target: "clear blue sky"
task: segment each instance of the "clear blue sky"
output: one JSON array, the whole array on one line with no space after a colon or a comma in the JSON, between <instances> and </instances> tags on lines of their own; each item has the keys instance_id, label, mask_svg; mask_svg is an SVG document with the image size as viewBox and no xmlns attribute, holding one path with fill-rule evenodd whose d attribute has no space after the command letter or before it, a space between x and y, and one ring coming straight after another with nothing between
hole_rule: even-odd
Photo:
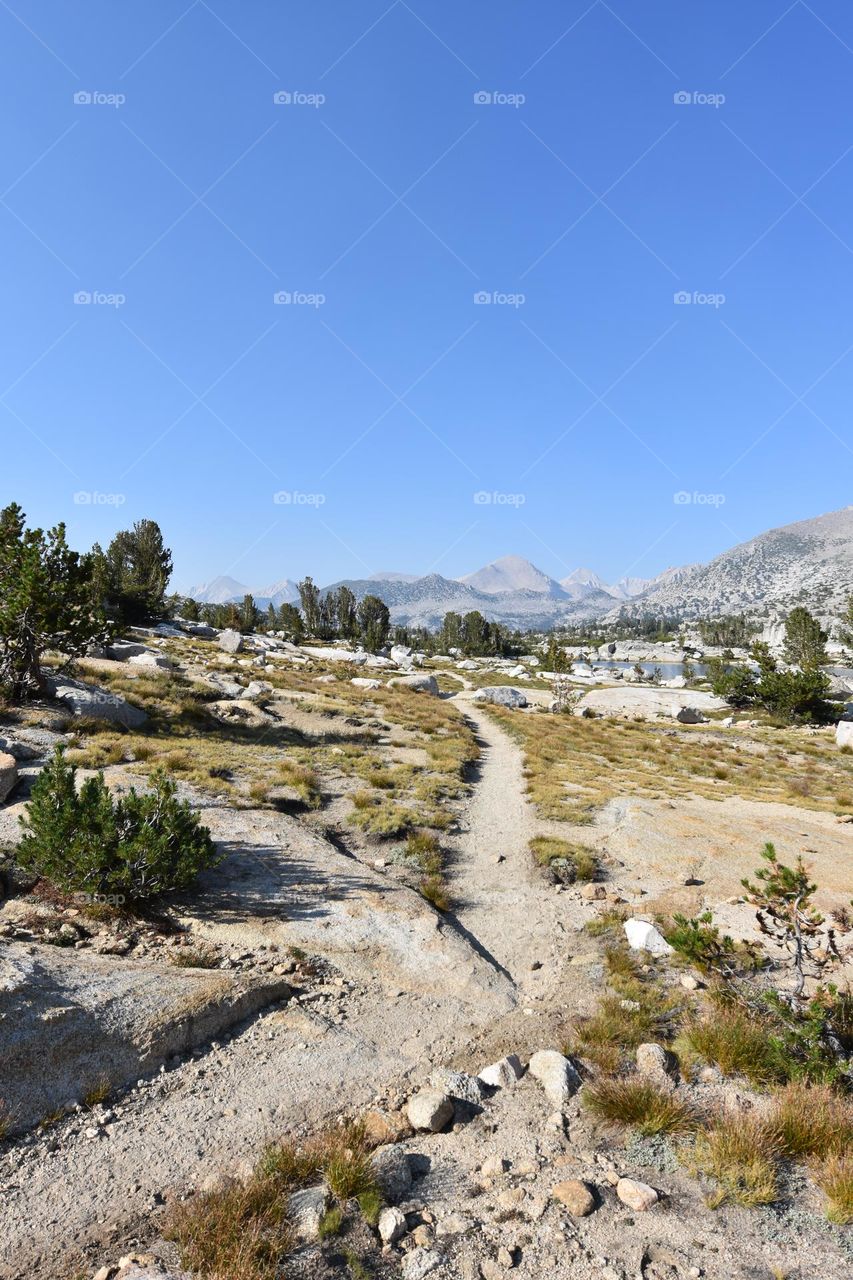
<instances>
[{"instance_id":1,"label":"clear blue sky","mask_svg":"<svg viewBox=\"0 0 853 1280\"><path fill-rule=\"evenodd\" d=\"M526 556L558 578L582 562L612 579L706 558L767 528L849 504L853 397L853 8L842 0L718 0L715 4L618 0L357 0L126 0L6 0L0 5L3 287L0 356L0 500L18 499L34 523L65 522L80 549L145 515L159 520L175 553L177 586L225 572L255 584L310 571L321 583L382 568L461 575L508 551ZM673 502L679 492L724 496L725 502ZM726 299L675 304L677 291ZM276 292L324 299L274 304ZM517 300L475 304L476 292Z\"/></svg>"}]
</instances>

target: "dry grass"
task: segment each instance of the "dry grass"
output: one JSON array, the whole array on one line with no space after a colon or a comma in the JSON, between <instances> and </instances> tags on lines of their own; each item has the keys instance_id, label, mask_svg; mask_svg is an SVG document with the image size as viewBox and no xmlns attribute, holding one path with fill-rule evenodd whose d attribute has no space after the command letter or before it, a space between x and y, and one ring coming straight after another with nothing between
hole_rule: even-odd
<instances>
[{"instance_id":1,"label":"dry grass","mask_svg":"<svg viewBox=\"0 0 853 1280\"><path fill-rule=\"evenodd\" d=\"M628 1057L640 1044L652 1041L669 1043L678 1029L683 1008L681 995L661 982L653 972L645 973L623 945L608 948L606 955L611 990L601 997L594 1015L574 1021L566 1052L588 1058L604 1072L614 1072L626 1064Z\"/></svg>"},{"instance_id":2,"label":"dry grass","mask_svg":"<svg viewBox=\"0 0 853 1280\"><path fill-rule=\"evenodd\" d=\"M670 1091L648 1080L635 1076L604 1079L583 1089L582 1098L584 1105L597 1117L611 1123L635 1128L644 1136L663 1134L683 1134L696 1127L698 1121L693 1111Z\"/></svg>"},{"instance_id":3,"label":"dry grass","mask_svg":"<svg viewBox=\"0 0 853 1280\"><path fill-rule=\"evenodd\" d=\"M82 1100L84 1106L91 1108L106 1101L110 1095L112 1088L110 1081L106 1075L101 1075L88 1089L83 1095Z\"/></svg>"},{"instance_id":4,"label":"dry grass","mask_svg":"<svg viewBox=\"0 0 853 1280\"><path fill-rule=\"evenodd\" d=\"M768 1124L776 1138L781 1154L790 1158L839 1156L853 1149L853 1103L826 1085L793 1082L776 1092Z\"/></svg>"},{"instance_id":5,"label":"dry grass","mask_svg":"<svg viewBox=\"0 0 853 1280\"><path fill-rule=\"evenodd\" d=\"M659 797L699 796L714 799L738 796L753 800L785 803L825 812L840 812L848 806L838 803L853 791L853 763L829 743L786 733L783 747L779 746L779 734L770 729L751 730L752 738L728 733L724 738L712 725L675 729L653 723L537 714L525 716L498 706L488 710L521 745L525 753L525 771L530 797L543 817L574 823L590 823L595 811L619 794Z\"/></svg>"},{"instance_id":6,"label":"dry grass","mask_svg":"<svg viewBox=\"0 0 853 1280\"><path fill-rule=\"evenodd\" d=\"M206 947L181 947L170 951L168 957L169 961L174 967L192 969L213 969L218 967L219 960L215 951Z\"/></svg>"},{"instance_id":7,"label":"dry grass","mask_svg":"<svg viewBox=\"0 0 853 1280\"><path fill-rule=\"evenodd\" d=\"M594 881L599 870L599 864L594 852L587 847L553 836L537 836L532 839L529 846L538 866L547 867L554 863L566 863L573 871L575 881Z\"/></svg>"},{"instance_id":8,"label":"dry grass","mask_svg":"<svg viewBox=\"0 0 853 1280\"><path fill-rule=\"evenodd\" d=\"M844 1152L835 1152L812 1166L812 1177L827 1197L826 1217L833 1223L843 1225L853 1223L853 1152L849 1148Z\"/></svg>"},{"instance_id":9,"label":"dry grass","mask_svg":"<svg viewBox=\"0 0 853 1280\"><path fill-rule=\"evenodd\" d=\"M755 1016L748 1016L735 1008L716 1008L700 1020L689 1023L684 1029L683 1038L690 1051L707 1062L717 1065L725 1075L742 1075L758 1086L765 1086L780 1079L780 1062L769 1041L767 1025Z\"/></svg>"},{"instance_id":10,"label":"dry grass","mask_svg":"<svg viewBox=\"0 0 853 1280\"><path fill-rule=\"evenodd\" d=\"M293 1191L324 1179L337 1202L324 1218L324 1233L330 1235L341 1228L349 1201L363 1199L370 1213L376 1213L377 1189L370 1161L370 1149L361 1126L349 1124L322 1134L300 1146L291 1140L270 1145L263 1154L251 1177L243 1184L228 1183L221 1188L196 1195L174 1207L165 1226L164 1235L177 1243L182 1265L208 1280L275 1280L280 1277L282 1264L297 1244L288 1215L288 1197Z\"/></svg>"},{"instance_id":11,"label":"dry grass","mask_svg":"<svg viewBox=\"0 0 853 1280\"><path fill-rule=\"evenodd\" d=\"M717 1185L707 1201L712 1208L728 1200L747 1207L772 1203L777 1197L777 1166L780 1153L775 1135L765 1121L751 1113L721 1114L698 1134L686 1160L695 1172L701 1172L713 1178Z\"/></svg>"}]
</instances>

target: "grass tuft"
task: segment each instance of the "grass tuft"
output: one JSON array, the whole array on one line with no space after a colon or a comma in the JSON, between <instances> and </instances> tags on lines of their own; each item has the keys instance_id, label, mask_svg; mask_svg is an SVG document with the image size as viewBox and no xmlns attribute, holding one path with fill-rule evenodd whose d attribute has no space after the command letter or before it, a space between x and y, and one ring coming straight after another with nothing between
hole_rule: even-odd
<instances>
[{"instance_id":1,"label":"grass tuft","mask_svg":"<svg viewBox=\"0 0 853 1280\"><path fill-rule=\"evenodd\" d=\"M712 1177L717 1184L717 1189L708 1199L709 1207L716 1207L728 1200L746 1207L772 1203L777 1197L777 1161L780 1153L775 1135L765 1121L749 1113L722 1114L697 1134L693 1148L688 1158L694 1169Z\"/></svg>"},{"instance_id":2,"label":"grass tuft","mask_svg":"<svg viewBox=\"0 0 853 1280\"><path fill-rule=\"evenodd\" d=\"M633 1127L643 1136L648 1137L660 1134L683 1134L696 1127L697 1117L689 1107L668 1090L650 1081L637 1077L603 1079L593 1085L585 1086L582 1095L583 1104L596 1116L610 1123Z\"/></svg>"},{"instance_id":3,"label":"grass tuft","mask_svg":"<svg viewBox=\"0 0 853 1280\"><path fill-rule=\"evenodd\" d=\"M839 1225L853 1224L853 1153L849 1149L844 1152L838 1152L830 1155L813 1166L812 1173L815 1181L827 1197L826 1215L829 1221Z\"/></svg>"},{"instance_id":4,"label":"grass tuft","mask_svg":"<svg viewBox=\"0 0 853 1280\"><path fill-rule=\"evenodd\" d=\"M689 1024L684 1030L684 1039L691 1050L707 1062L716 1064L725 1075L743 1075L755 1085L764 1086L780 1079L778 1059L768 1038L768 1029L762 1021L754 1017L748 1017L736 1009L721 1007L703 1019Z\"/></svg>"},{"instance_id":5,"label":"grass tuft","mask_svg":"<svg viewBox=\"0 0 853 1280\"><path fill-rule=\"evenodd\" d=\"M853 1104L826 1085L817 1084L811 1085L799 1081L790 1083L776 1093L768 1123L777 1140L781 1154L790 1158L840 1155L853 1149Z\"/></svg>"}]
</instances>

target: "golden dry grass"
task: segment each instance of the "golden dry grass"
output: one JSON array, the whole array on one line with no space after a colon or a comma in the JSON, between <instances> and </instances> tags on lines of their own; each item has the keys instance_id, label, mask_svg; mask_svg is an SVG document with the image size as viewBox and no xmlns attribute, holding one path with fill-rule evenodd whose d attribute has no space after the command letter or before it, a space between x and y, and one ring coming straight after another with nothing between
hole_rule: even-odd
<instances>
[{"instance_id":1,"label":"golden dry grass","mask_svg":"<svg viewBox=\"0 0 853 1280\"><path fill-rule=\"evenodd\" d=\"M735 796L758 801L786 803L824 812L842 812L853 789L853 759L838 752L831 742L762 728L743 734L722 735L711 725L675 729L655 723L522 713L491 706L488 710L521 745L525 755L525 773L530 797L543 817L581 824L592 821L595 811L618 795L633 794L652 797L697 796L720 800Z\"/></svg>"}]
</instances>

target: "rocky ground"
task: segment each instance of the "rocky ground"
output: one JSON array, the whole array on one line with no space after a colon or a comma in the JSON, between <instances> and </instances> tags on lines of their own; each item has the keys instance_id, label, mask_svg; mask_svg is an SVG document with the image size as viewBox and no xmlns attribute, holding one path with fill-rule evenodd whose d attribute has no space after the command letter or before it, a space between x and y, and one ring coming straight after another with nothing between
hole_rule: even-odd
<instances>
[{"instance_id":1,"label":"rocky ground","mask_svg":"<svg viewBox=\"0 0 853 1280\"><path fill-rule=\"evenodd\" d=\"M176 1274L177 1257L158 1235L163 1215L179 1199L225 1172L240 1177L265 1142L284 1133L306 1134L341 1115L375 1114L405 1170L385 1198L393 1204L365 1244L376 1275L469 1280L549 1276L588 1280L764 1279L841 1280L851 1266L850 1230L827 1225L815 1187L791 1184L772 1209L709 1208L670 1140L628 1138L597 1128L579 1102L577 1070L560 1056L572 1017L593 1011L603 986L602 944L584 929L601 911L621 902L640 915L671 895L677 907L720 906L747 932L748 912L731 899L742 863L751 871L762 831L815 853L831 894L843 895L850 831L831 817L787 806L725 805L721 817L710 802L617 801L572 835L602 857L603 883L555 886L530 859L529 839L564 831L538 817L527 799L521 751L491 716L462 672L452 699L477 733L481 754L446 839L452 908L443 916L433 910L376 842L340 832L346 786L319 816L227 803L187 785L227 858L174 913L173 929L105 925L97 931L46 901L36 908L55 930L67 926L66 947L49 946L31 898L11 897L1 912L0 1063L23 1130L0 1145L0 1274L6 1280L115 1275L121 1255L149 1253ZM307 1242L293 1275L348 1275L331 1249ZM31 745L36 761L17 760L22 781L61 729L17 725L15 742ZM742 1101L738 1088L711 1077L673 1084L699 1101L707 1094ZM176 967L173 954L189 946L213 956L216 970ZM18 791L0 811L0 837L13 838L21 805ZM305 730L316 727L308 694L292 709ZM156 1274L157 1263L125 1261L121 1276ZM132 764L107 769L115 786L133 780ZM106 1067L114 1085L99 1098L98 1076ZM416 750L397 735L395 752ZM478 1074L512 1054L502 1070Z\"/></svg>"}]
</instances>

